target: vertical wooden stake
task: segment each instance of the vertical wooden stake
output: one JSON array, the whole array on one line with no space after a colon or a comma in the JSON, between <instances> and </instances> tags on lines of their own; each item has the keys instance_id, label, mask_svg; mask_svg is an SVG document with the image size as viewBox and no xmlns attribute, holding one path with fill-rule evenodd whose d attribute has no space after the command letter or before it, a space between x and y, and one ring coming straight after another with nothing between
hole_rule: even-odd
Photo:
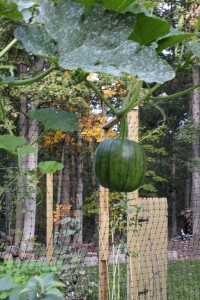
<instances>
[{"instance_id":1,"label":"vertical wooden stake","mask_svg":"<svg viewBox=\"0 0 200 300\"><path fill-rule=\"evenodd\" d=\"M128 211L131 211L128 215L127 222L127 244L129 255L128 269L127 288L127 300L138 300L138 284L140 273L139 261L138 257L132 255L138 254L138 250L137 229L137 224L133 224L136 217L136 208L138 204L138 190L131 192L127 194L128 200ZM132 111L128 113L128 123L129 139L138 142L138 106Z\"/></svg>"},{"instance_id":2,"label":"vertical wooden stake","mask_svg":"<svg viewBox=\"0 0 200 300\"><path fill-rule=\"evenodd\" d=\"M53 175L52 173L46 175L46 214L47 218L46 225L46 245L47 251L46 256L48 264L51 264L52 262L53 250Z\"/></svg>"},{"instance_id":3,"label":"vertical wooden stake","mask_svg":"<svg viewBox=\"0 0 200 300\"><path fill-rule=\"evenodd\" d=\"M109 243L109 209L108 205L109 191L108 189L101 187L100 188L100 205L99 226L99 248L100 246L99 253L99 300L108 300L108 265Z\"/></svg>"},{"instance_id":4,"label":"vertical wooden stake","mask_svg":"<svg viewBox=\"0 0 200 300\"><path fill-rule=\"evenodd\" d=\"M99 215L99 295L98 299L101 300L107 300L109 299L108 294L108 266L109 244L109 190L105 188L101 187L100 186L99 206L100 210ZM108 136L109 128L102 128L101 131L101 141L102 141L106 140Z\"/></svg>"}]
</instances>

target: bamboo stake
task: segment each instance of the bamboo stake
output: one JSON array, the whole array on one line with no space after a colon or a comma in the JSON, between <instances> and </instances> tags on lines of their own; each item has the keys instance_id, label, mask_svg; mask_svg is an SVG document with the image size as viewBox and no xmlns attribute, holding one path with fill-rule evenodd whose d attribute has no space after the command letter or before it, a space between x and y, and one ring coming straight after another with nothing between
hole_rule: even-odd
<instances>
[{"instance_id":1,"label":"bamboo stake","mask_svg":"<svg viewBox=\"0 0 200 300\"><path fill-rule=\"evenodd\" d=\"M138 228L137 220L135 224L132 223L136 218L136 208L138 204L138 190L131 192L127 194L128 200L128 211L131 211L128 215L127 222L127 244L129 256L128 264L127 293L127 300L137 300L139 291L138 288L140 279L140 272L139 257L135 257L134 255L139 255L138 242ZM129 139L138 142L138 106L128 114Z\"/></svg>"},{"instance_id":2,"label":"bamboo stake","mask_svg":"<svg viewBox=\"0 0 200 300\"><path fill-rule=\"evenodd\" d=\"M47 218L46 227L46 246L47 250L46 257L48 264L50 264L52 263L53 251L53 175L52 173L46 175L46 188L47 192L46 197L46 214Z\"/></svg>"},{"instance_id":3,"label":"bamboo stake","mask_svg":"<svg viewBox=\"0 0 200 300\"><path fill-rule=\"evenodd\" d=\"M99 215L99 295L98 299L101 300L108 300L109 298L108 293L109 295L108 286L109 282L108 281L108 266L109 244L109 190L105 188L101 187L100 186L99 206L100 210ZM113 118L110 122L106 123L102 126L101 133L101 141L105 141L108 137L109 129L117 122L117 118Z\"/></svg>"}]
</instances>

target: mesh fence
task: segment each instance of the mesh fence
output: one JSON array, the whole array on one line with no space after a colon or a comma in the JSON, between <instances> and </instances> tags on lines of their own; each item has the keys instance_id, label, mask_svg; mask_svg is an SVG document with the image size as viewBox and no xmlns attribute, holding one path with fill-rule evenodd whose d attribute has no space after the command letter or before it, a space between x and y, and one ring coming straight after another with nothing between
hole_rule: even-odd
<instances>
[{"instance_id":1,"label":"mesh fence","mask_svg":"<svg viewBox=\"0 0 200 300\"><path fill-rule=\"evenodd\" d=\"M66 286L64 291L65 299L97 299L101 300L136 299L168 300L177 299L188 299L195 300L200 299L200 239L193 234L194 219L198 229L200 225L200 221L190 208L185 208L183 203L175 206L176 192L174 188L168 193L166 199L164 194L160 197L144 197L144 191L136 191L127 194L110 192L106 189L98 186L94 175L92 162L97 145L90 132L95 127L91 125L89 132L75 133L63 136L59 131L50 136L46 136L42 144L37 145L39 151L22 157L21 162L22 173L18 174L16 162L7 152L1 154L3 161L0 172L2 180L1 195L1 220L0 224L1 244L1 276L5 274L11 274L18 283L22 282L36 274L43 275L52 271L58 279L64 282ZM65 168L52 174L43 175L37 168L38 163L46 160L54 160L62 162ZM24 134L30 143L38 137L38 123L30 119L19 128L19 134ZM138 109L130 113L128 118L130 139L138 140ZM101 140L107 139L111 135L108 122L101 131ZM198 211L199 199L200 195L196 194L196 207ZM102 118L98 125L102 127ZM59 140L59 144L55 142L55 138Z\"/></svg>"}]
</instances>

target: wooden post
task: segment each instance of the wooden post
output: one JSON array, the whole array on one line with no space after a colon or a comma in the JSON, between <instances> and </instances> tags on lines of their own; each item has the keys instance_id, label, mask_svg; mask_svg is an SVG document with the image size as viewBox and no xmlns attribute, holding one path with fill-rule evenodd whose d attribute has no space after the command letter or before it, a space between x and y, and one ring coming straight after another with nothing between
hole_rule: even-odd
<instances>
[{"instance_id":1,"label":"wooden post","mask_svg":"<svg viewBox=\"0 0 200 300\"><path fill-rule=\"evenodd\" d=\"M129 254L128 262L127 295L127 300L137 300L138 290L138 283L140 279L140 269L138 257L137 258L138 252L138 223L133 224L134 220L136 219L137 213L136 209L138 204L138 190L133 191L127 194L128 201L127 204L129 213L127 220L127 246ZM129 139L138 142L138 107L135 108L127 114L128 122Z\"/></svg>"},{"instance_id":2,"label":"wooden post","mask_svg":"<svg viewBox=\"0 0 200 300\"><path fill-rule=\"evenodd\" d=\"M46 225L46 246L47 250L46 257L48 263L50 264L52 263L53 249L53 175L52 173L46 175L46 214L47 218Z\"/></svg>"},{"instance_id":3,"label":"wooden post","mask_svg":"<svg viewBox=\"0 0 200 300\"><path fill-rule=\"evenodd\" d=\"M99 207L100 211L99 212L99 295L98 299L101 300L108 300L109 298L108 283L108 267L109 245L109 190L105 188L101 187L100 188L99 193L100 191L99 201L100 199ZM101 141L107 140L108 136L109 130L113 125L117 123L117 119L113 118L112 120L102 126L101 133Z\"/></svg>"},{"instance_id":4,"label":"wooden post","mask_svg":"<svg viewBox=\"0 0 200 300\"><path fill-rule=\"evenodd\" d=\"M109 244L109 190L105 188L101 187L100 188L100 205L99 226L99 248L100 246L99 253L99 300L108 300L108 266Z\"/></svg>"}]
</instances>

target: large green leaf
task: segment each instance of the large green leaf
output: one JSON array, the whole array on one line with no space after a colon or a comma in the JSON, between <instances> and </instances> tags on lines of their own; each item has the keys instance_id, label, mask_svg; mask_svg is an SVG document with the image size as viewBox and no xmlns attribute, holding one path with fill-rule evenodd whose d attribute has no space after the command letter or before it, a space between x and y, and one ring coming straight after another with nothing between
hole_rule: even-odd
<instances>
[{"instance_id":1,"label":"large green leaf","mask_svg":"<svg viewBox=\"0 0 200 300\"><path fill-rule=\"evenodd\" d=\"M44 174L50 173L54 173L54 172L62 170L64 168L63 164L59 163L55 161L47 161L43 162L40 162L38 165L39 168L42 172Z\"/></svg>"},{"instance_id":2,"label":"large green leaf","mask_svg":"<svg viewBox=\"0 0 200 300\"><path fill-rule=\"evenodd\" d=\"M28 26L23 26L18 28L16 32L15 37L20 39L20 36L24 35L24 40L26 40L26 50L29 52L37 53L37 55L47 59L51 61L57 62L56 53L56 49L55 45L53 41L46 31L41 27L34 25L30 25L32 26L26 25ZM31 39L30 41L30 37L31 35Z\"/></svg>"},{"instance_id":3,"label":"large green leaf","mask_svg":"<svg viewBox=\"0 0 200 300\"><path fill-rule=\"evenodd\" d=\"M10 1L0 0L0 17L10 18L11 19L21 21L19 20L23 20L23 16L21 12L18 9L18 7L15 1Z\"/></svg>"},{"instance_id":4,"label":"large green leaf","mask_svg":"<svg viewBox=\"0 0 200 300\"><path fill-rule=\"evenodd\" d=\"M160 52L169 47L173 45L184 41L196 35L196 34L191 33L187 33L181 32L175 29L171 29L169 34L166 36L158 40L157 45L158 43L157 51Z\"/></svg>"},{"instance_id":5,"label":"large green leaf","mask_svg":"<svg viewBox=\"0 0 200 300\"><path fill-rule=\"evenodd\" d=\"M35 153L37 152L37 148L33 146L29 145L25 145L25 146L18 148L17 151L18 155L23 156L25 156L31 153Z\"/></svg>"},{"instance_id":6,"label":"large green leaf","mask_svg":"<svg viewBox=\"0 0 200 300\"><path fill-rule=\"evenodd\" d=\"M22 289L21 287L13 289L12 290L9 296L9 300L27 300L27 294L20 294L20 293Z\"/></svg>"},{"instance_id":7,"label":"large green leaf","mask_svg":"<svg viewBox=\"0 0 200 300\"><path fill-rule=\"evenodd\" d=\"M186 46L188 50L192 52L192 54L196 56L198 58L200 58L200 43L196 42L189 42L185 44L187 45Z\"/></svg>"},{"instance_id":8,"label":"large green leaf","mask_svg":"<svg viewBox=\"0 0 200 300\"><path fill-rule=\"evenodd\" d=\"M40 122L45 126L45 130L53 129L54 130L60 130L66 132L73 132L79 130L78 121L78 117L75 113L66 111L58 111L53 108L42 108L44 109L31 110L28 112L28 116Z\"/></svg>"},{"instance_id":9,"label":"large green leaf","mask_svg":"<svg viewBox=\"0 0 200 300\"><path fill-rule=\"evenodd\" d=\"M12 281L12 279L10 275L5 275L4 277L0 278L0 291L4 291L12 289L17 287L18 285Z\"/></svg>"},{"instance_id":10,"label":"large green leaf","mask_svg":"<svg viewBox=\"0 0 200 300\"><path fill-rule=\"evenodd\" d=\"M175 75L171 67L163 60L158 56L154 48L142 46L135 42L128 40L135 23L135 17L128 14L118 14L113 12L109 12L98 6L85 11L81 4L70 1L62 0L56 5L47 0L39 1L39 10L40 14L39 19L45 26L39 30L46 30L47 33L42 33L43 39L37 39L38 29L34 26L22 27L16 30L16 36L23 44L26 49L36 55L47 57L48 51L48 43L53 39L58 48L57 48L59 59L59 65L68 70L74 70L80 68L87 72L100 72L118 76L125 72L137 76L147 82L158 82L162 83L173 78ZM44 38L48 32L49 37ZM54 55L53 59L57 59Z\"/></svg>"},{"instance_id":11,"label":"large green leaf","mask_svg":"<svg viewBox=\"0 0 200 300\"><path fill-rule=\"evenodd\" d=\"M164 36L168 34L170 30L170 26L168 22L159 18L153 18L142 13L136 15L137 21L135 27L134 25L134 30L130 37L130 39L134 41L139 43L139 44L148 46L149 45L160 37Z\"/></svg>"},{"instance_id":12,"label":"large green leaf","mask_svg":"<svg viewBox=\"0 0 200 300\"><path fill-rule=\"evenodd\" d=\"M4 149L8 151L13 154L17 155L17 149L21 146L23 146L26 142L25 138L22 136L16 137L18 136L10 135L1 135L0 138L0 148Z\"/></svg>"},{"instance_id":13,"label":"large green leaf","mask_svg":"<svg viewBox=\"0 0 200 300\"><path fill-rule=\"evenodd\" d=\"M96 0L74 0L77 2L81 3L87 7L85 8L89 8L90 7L98 1Z\"/></svg>"},{"instance_id":14,"label":"large green leaf","mask_svg":"<svg viewBox=\"0 0 200 300\"><path fill-rule=\"evenodd\" d=\"M130 12L134 14L138 14L143 13L146 15L149 15L149 13L143 5L137 2L134 2L124 10L123 9L124 14L126 12Z\"/></svg>"},{"instance_id":15,"label":"large green leaf","mask_svg":"<svg viewBox=\"0 0 200 300\"><path fill-rule=\"evenodd\" d=\"M106 9L112 10L117 12L121 12L123 11L134 2L137 0L101 0L101 2Z\"/></svg>"}]
</instances>

